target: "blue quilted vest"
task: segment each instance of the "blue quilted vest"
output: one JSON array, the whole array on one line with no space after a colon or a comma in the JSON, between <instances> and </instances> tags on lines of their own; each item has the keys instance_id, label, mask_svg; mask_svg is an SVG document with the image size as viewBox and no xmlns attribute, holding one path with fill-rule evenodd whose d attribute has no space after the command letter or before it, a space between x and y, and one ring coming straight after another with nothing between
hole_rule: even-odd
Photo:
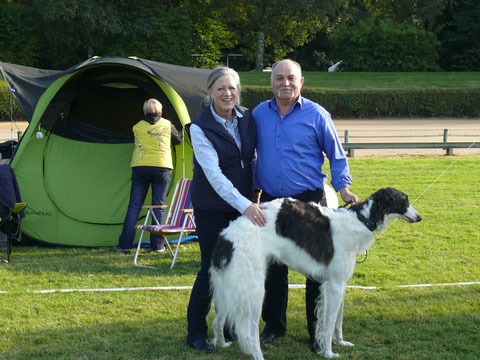
<instances>
[{"instance_id":1,"label":"blue quilted vest","mask_svg":"<svg viewBox=\"0 0 480 360\"><path fill-rule=\"evenodd\" d=\"M242 151L239 150L233 138L222 125L217 122L214 118L208 106L200 115L196 117L193 123L201 128L206 137L213 145L218 155L220 168L222 172L232 183L235 188L244 196L248 199L252 199L253 186L252 161L254 157L256 145L256 125L250 110L241 107L237 108L244 116L238 119L238 123L242 147ZM204 210L217 211L236 212L238 211L221 198L211 186L206 177L201 167L194 157L193 179L191 185L193 207Z\"/></svg>"}]
</instances>

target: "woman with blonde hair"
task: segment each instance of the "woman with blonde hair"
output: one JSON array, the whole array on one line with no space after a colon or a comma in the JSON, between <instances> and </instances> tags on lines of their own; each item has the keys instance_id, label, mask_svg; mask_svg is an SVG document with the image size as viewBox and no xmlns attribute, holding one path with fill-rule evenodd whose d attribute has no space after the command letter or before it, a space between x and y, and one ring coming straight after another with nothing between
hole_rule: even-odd
<instances>
[{"instance_id":1,"label":"woman with blonde hair","mask_svg":"<svg viewBox=\"0 0 480 360\"><path fill-rule=\"evenodd\" d=\"M209 271L212 253L219 234L231 221L243 214L255 224L261 226L265 225L266 219L259 205L253 202L253 169L255 165L256 125L250 111L239 106L241 88L238 74L232 69L225 67L218 67L212 72L207 81L208 95L205 108L201 114L196 117L190 128L190 132L194 154L194 172L191 188L196 224L196 231L199 241L201 253L201 267L193 287L188 307L187 317L188 325L187 343L196 350L213 353L214 347L207 342L208 327L205 319L210 309L211 297L209 278Z\"/></svg>"},{"instance_id":2,"label":"woman with blonde hair","mask_svg":"<svg viewBox=\"0 0 480 360\"><path fill-rule=\"evenodd\" d=\"M171 172L173 165L171 151L171 144L180 144L183 138L172 123L168 120L162 117L162 104L157 100L152 98L144 102L143 109L145 117L133 126L133 131L135 142L131 165L132 170L130 200L118 244L115 248L117 252L130 253L135 235L134 227L138 220L138 216L144 203L148 190L152 188L152 205L165 205L167 192L171 177ZM161 235L151 233L150 242L152 251L161 252L165 250L165 238ZM165 220L165 208L158 208L153 211L162 224Z\"/></svg>"}]
</instances>

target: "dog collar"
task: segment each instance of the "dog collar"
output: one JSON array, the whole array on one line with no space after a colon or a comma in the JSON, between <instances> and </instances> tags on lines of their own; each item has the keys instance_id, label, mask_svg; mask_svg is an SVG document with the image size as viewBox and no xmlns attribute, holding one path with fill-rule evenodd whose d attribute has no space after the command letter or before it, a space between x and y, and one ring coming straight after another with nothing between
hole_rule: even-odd
<instances>
[{"instance_id":1,"label":"dog collar","mask_svg":"<svg viewBox=\"0 0 480 360\"><path fill-rule=\"evenodd\" d=\"M369 219L364 216L359 212L357 212L357 217L359 221L360 221L372 232L377 228L376 224Z\"/></svg>"}]
</instances>

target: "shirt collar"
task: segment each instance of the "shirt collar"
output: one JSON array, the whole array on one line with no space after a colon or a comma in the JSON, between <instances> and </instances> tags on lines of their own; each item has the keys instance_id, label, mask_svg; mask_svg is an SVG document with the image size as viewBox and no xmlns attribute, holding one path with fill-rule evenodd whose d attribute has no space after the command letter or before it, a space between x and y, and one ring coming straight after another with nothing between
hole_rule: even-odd
<instances>
[{"instance_id":1,"label":"shirt collar","mask_svg":"<svg viewBox=\"0 0 480 360\"><path fill-rule=\"evenodd\" d=\"M296 101L292 107L292 108L298 105L301 109L305 101L301 95L301 94L300 94ZM269 102L269 107L270 105L271 109L279 111L277 106L275 97L273 97Z\"/></svg>"},{"instance_id":2,"label":"shirt collar","mask_svg":"<svg viewBox=\"0 0 480 360\"><path fill-rule=\"evenodd\" d=\"M210 105L210 109L213 116L215 120L225 127L225 124L227 120L219 116L214 110L213 105ZM235 112L235 116L238 118L242 118L243 116L243 115L235 106L234 110Z\"/></svg>"}]
</instances>

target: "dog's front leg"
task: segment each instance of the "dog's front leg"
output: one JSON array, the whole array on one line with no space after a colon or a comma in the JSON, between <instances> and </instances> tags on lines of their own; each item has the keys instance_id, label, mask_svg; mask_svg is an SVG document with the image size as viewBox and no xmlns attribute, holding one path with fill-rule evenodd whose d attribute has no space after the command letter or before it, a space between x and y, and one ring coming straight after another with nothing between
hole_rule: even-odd
<instances>
[{"instance_id":1,"label":"dog's front leg","mask_svg":"<svg viewBox=\"0 0 480 360\"><path fill-rule=\"evenodd\" d=\"M342 329L343 319L344 302L345 294L345 289L344 289L341 303L338 312L335 324L334 337L333 335L334 340L337 345L349 347L354 346L354 344L343 340L343 327Z\"/></svg>"},{"instance_id":2,"label":"dog's front leg","mask_svg":"<svg viewBox=\"0 0 480 360\"><path fill-rule=\"evenodd\" d=\"M321 287L321 297L320 301L317 301L317 310L316 343L318 346L318 353L322 355L326 358L336 358L341 355L332 352L332 341L336 320L343 297L343 290L346 284L343 282L339 282L332 280L328 280L323 283Z\"/></svg>"}]
</instances>

